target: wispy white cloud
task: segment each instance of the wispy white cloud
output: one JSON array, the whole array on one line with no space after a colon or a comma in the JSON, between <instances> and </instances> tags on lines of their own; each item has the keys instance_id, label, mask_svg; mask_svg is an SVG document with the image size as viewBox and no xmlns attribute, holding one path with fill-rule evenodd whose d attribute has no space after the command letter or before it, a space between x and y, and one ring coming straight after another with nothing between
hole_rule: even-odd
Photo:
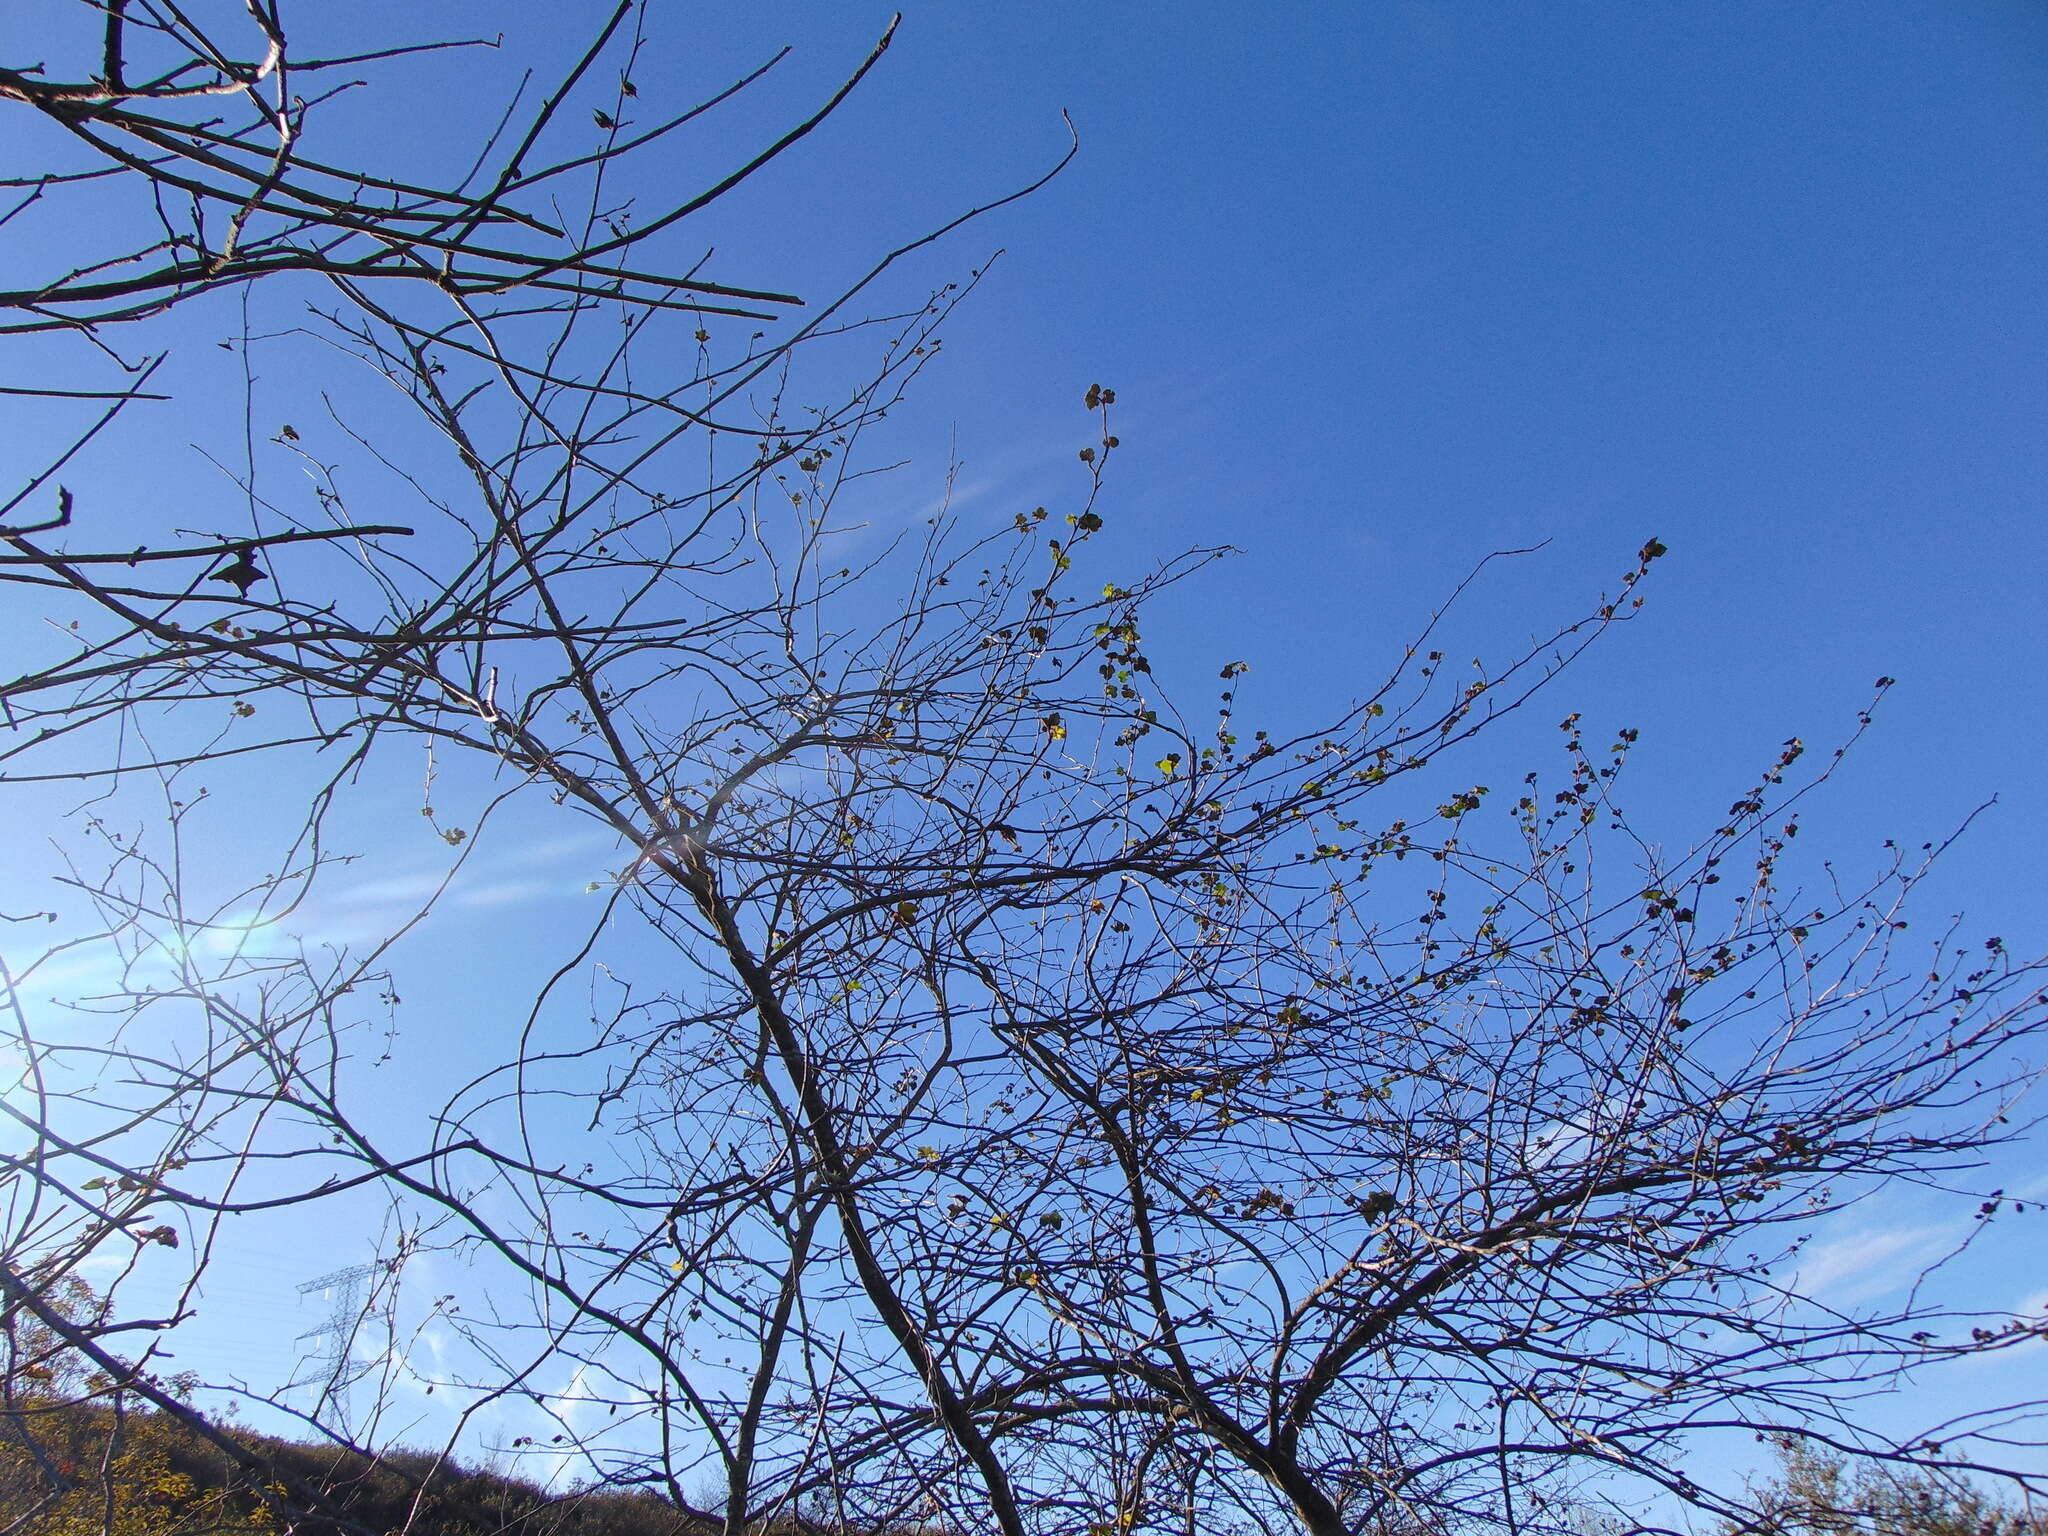
<instances>
[{"instance_id":1,"label":"wispy white cloud","mask_svg":"<svg viewBox=\"0 0 2048 1536\"><path fill-rule=\"evenodd\" d=\"M588 831L542 839L522 845L517 852L497 859L496 864L529 867L571 860L594 860L619 846L618 836L610 832Z\"/></svg>"},{"instance_id":2,"label":"wispy white cloud","mask_svg":"<svg viewBox=\"0 0 2048 1536\"><path fill-rule=\"evenodd\" d=\"M521 844L506 843L504 851L468 861L458 869L422 867L360 881L323 893L283 926L309 944L345 946L378 941L437 899L456 909L491 909L561 898L580 892L589 879L603 873L602 857L616 846L616 839L603 833L578 833Z\"/></svg>"},{"instance_id":3,"label":"wispy white cloud","mask_svg":"<svg viewBox=\"0 0 2048 1536\"><path fill-rule=\"evenodd\" d=\"M1958 1233L1948 1224L1917 1224L1863 1229L1808 1247L1800 1256L1792 1283L1807 1298L1839 1306L1872 1299L1913 1283L1929 1266L1953 1252Z\"/></svg>"},{"instance_id":4,"label":"wispy white cloud","mask_svg":"<svg viewBox=\"0 0 2048 1536\"><path fill-rule=\"evenodd\" d=\"M2013 1198L2028 1201L2048 1201L2048 1172L2044 1172L2023 1180L2011 1186L2009 1191Z\"/></svg>"},{"instance_id":5,"label":"wispy white cloud","mask_svg":"<svg viewBox=\"0 0 2048 1536\"><path fill-rule=\"evenodd\" d=\"M563 893L561 883L532 879L514 879L459 888L455 894L456 905L468 908L499 907Z\"/></svg>"},{"instance_id":6,"label":"wispy white cloud","mask_svg":"<svg viewBox=\"0 0 2048 1536\"><path fill-rule=\"evenodd\" d=\"M330 906L349 907L372 905L416 904L432 897L447 877L445 871L422 870L409 874L358 883L345 887L326 898Z\"/></svg>"}]
</instances>

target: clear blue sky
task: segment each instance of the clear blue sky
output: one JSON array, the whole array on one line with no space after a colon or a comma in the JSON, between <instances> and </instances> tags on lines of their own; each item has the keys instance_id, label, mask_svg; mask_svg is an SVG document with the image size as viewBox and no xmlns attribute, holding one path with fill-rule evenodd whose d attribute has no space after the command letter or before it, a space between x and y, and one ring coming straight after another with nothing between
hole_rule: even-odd
<instances>
[{"instance_id":1,"label":"clear blue sky","mask_svg":"<svg viewBox=\"0 0 2048 1536\"><path fill-rule=\"evenodd\" d=\"M1204 679L1223 658L1253 661L1245 707L1289 718L1349 696L1481 555L1550 541L1475 597L1454 649L1500 648L1583 606L1651 534L1668 543L1645 614L1558 688L1556 708L1645 731L1632 773L1652 831L1682 841L1792 734L1820 742L1845 731L1881 673L1901 682L1808 834L1853 868L1876 859L1879 840L1938 838L1994 793L2001 802L1955 852L1933 898L2028 951L2048 945L2041 870L2048 865L2048 609L2039 596L2048 543L2048 9L2031 0L1820 3L1424 3L1104 6L913 4L884 67L789 163L716 212L717 275L823 296L883 249L1035 176L1064 150L1069 111L1082 153L1054 184L921 258L907 284L939 283L1006 251L951 331L946 356L897 423L912 488L932 492L957 453L963 506L999 520L1068 486L1089 382L1115 385L1123 402L1105 548L1131 563L1186 543L1233 543L1245 553L1155 624L1155 654ZM702 95L787 41L797 55L677 160L678 187L827 89L887 24L885 7L835 2L657 11L658 52L636 76L649 104ZM479 959L545 930L605 855L565 844L555 861L480 882L454 931ZM588 8L516 2L489 9L511 46L471 64L475 89L442 104L452 128L492 101L521 62L585 27ZM1928 1233L1903 1206L1892 1226L1845 1231L1839 1263L1856 1284ZM253 1255L239 1273L258 1312L282 1285L353 1254ZM352 6L410 32L462 25L472 7ZM1978 1271L1988 1301L2009 1305L2029 1285L2025 1244ZM432 161L431 136L389 117L364 125ZM427 847L386 861L396 881L425 870Z\"/></svg>"}]
</instances>

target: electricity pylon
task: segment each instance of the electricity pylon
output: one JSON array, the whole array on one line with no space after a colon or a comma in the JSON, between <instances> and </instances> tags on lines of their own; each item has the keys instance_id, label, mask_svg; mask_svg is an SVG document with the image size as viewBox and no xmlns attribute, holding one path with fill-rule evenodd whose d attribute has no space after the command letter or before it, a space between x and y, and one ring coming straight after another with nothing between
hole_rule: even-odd
<instances>
[{"instance_id":1,"label":"electricity pylon","mask_svg":"<svg viewBox=\"0 0 2048 1536\"><path fill-rule=\"evenodd\" d=\"M325 1340L325 1348L302 1356L302 1366L325 1367L319 1374L306 1378L322 1382L313 1413L316 1419L326 1412L337 1430L345 1436L349 1429L348 1388L372 1368L372 1363L355 1359L353 1350L364 1312L364 1284L380 1267L374 1264L360 1264L326 1274L297 1286L301 1298L317 1292L332 1299L328 1316L321 1324L297 1336L295 1342ZM294 1372L294 1385L303 1384Z\"/></svg>"}]
</instances>

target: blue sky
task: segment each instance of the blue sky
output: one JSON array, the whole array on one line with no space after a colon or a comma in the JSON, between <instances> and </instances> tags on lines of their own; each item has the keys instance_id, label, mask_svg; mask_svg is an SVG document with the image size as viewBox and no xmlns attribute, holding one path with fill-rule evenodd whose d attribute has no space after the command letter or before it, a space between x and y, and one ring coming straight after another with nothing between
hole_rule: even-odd
<instances>
[{"instance_id":1,"label":"blue sky","mask_svg":"<svg viewBox=\"0 0 2048 1536\"><path fill-rule=\"evenodd\" d=\"M1087 382L1116 384L1125 449L1111 489L1112 550L1134 559L1181 542L1236 544L1245 554L1178 617L1194 659L1245 651L1281 698L1343 692L1487 550L1550 543L1482 597L1473 637L1520 638L1612 577L1650 533L1672 546L1640 627L1591 661L1561 698L1646 731L1641 777L1680 809L1706 804L1786 737L1841 730L1881 673L1901 680L1835 804L1845 851L1867 835L1936 836L1993 793L2002 804L1952 864L1957 901L2021 934L2048 935L2035 874L2048 854L2041 729L2048 381L2048 15L2032 4L1374 5L913 7L882 70L795 164L731 212L719 263L822 292L870 252L1030 178L1062 150L1070 111L1082 154L1049 189L960 234L927 265L937 279L1004 249L901 427L917 465L963 460L962 486L1021 501L1060 481ZM887 19L854 6L762 5L743 29L710 28L662 67L716 78L772 41L797 44L788 76L822 85Z\"/></svg>"},{"instance_id":2,"label":"blue sky","mask_svg":"<svg viewBox=\"0 0 2048 1536\"><path fill-rule=\"evenodd\" d=\"M997 520L1070 490L1085 387L1111 383L1122 401L1102 558L1140 563L1184 544L1233 544L1244 552L1153 621L1154 653L1205 679L1223 659L1251 660L1244 715L1297 720L1351 696L1489 550L1546 545L1482 585L1456 623L1454 653L1496 651L1585 606L1651 534L1668 544L1644 614L1557 687L1554 710L1644 730L1630 776L1649 827L1681 842L1793 734L1822 742L1846 733L1880 673L1898 678L1876 728L1812 817L1809 836L1852 869L1875 862L1881 839L1936 839L1998 796L1931 888L1931 916L1960 908L2025 952L2048 946L2043 567L2048 564L2048 11L2033 3L1442 4L1089 6L911 6L884 67L815 138L704 226L720 276L825 295L882 250L1033 178L1065 151L1070 113L1082 151L1055 183L916 259L897 291L950 280L1002 250L895 429L910 488L933 495L956 458L959 507ZM700 95L788 41L795 55L681 156L680 185L830 87L888 22L881 6L762 3L731 13L658 12L662 48L638 74L644 102ZM567 839L467 873L441 939L509 973L607 867L608 850ZM521 2L490 9L514 46L471 63L475 89L419 108L455 132L585 15ZM219 1281L288 1348L290 1284L353 1257L336 1238L307 1253L253 1252ZM1826 1262L1853 1289L1937 1233L1914 1200L1848 1222ZM426 837L380 848L350 910L385 911L446 852ZM146 427L150 461L101 469L109 495L173 472L201 485L186 421ZM1998 1306L2033 1292L2027 1241L1994 1238L1967 1285ZM433 140L408 115L365 116L359 131L431 161ZM460 28L471 7L361 6L407 30ZM402 984L421 1012L463 1001L428 973ZM2014 1360L1946 1391L2003 1393L2030 1362ZM194 1341L193 1364L231 1360L247 1339ZM193 380L230 364L200 345L176 362Z\"/></svg>"}]
</instances>

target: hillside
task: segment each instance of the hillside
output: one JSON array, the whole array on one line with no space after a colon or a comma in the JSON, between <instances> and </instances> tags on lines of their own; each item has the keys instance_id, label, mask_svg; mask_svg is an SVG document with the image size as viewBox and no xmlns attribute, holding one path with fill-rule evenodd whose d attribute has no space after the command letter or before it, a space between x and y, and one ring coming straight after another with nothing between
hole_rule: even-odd
<instances>
[{"instance_id":1,"label":"hillside","mask_svg":"<svg viewBox=\"0 0 2048 1536\"><path fill-rule=\"evenodd\" d=\"M24 1395L0 1406L0 1525L16 1536L210 1536L214 1533L412 1532L417 1536L677 1536L703 1529L702 1523L654 1493L613 1489L545 1490L532 1482L423 1451L400 1451L373 1458L353 1451L286 1440L219 1423L212 1427L269 1469L261 1479L201 1435L165 1414L107 1400ZM316 1492L322 1509L291 1493L294 1488Z\"/></svg>"}]
</instances>

